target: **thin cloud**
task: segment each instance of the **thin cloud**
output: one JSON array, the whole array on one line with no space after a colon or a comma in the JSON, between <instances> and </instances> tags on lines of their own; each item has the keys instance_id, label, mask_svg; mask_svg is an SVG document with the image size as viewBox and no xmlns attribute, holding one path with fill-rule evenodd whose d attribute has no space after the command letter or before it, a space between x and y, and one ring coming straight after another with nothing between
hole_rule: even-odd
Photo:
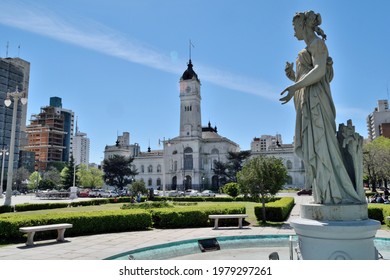
<instances>
[{"instance_id":1,"label":"thin cloud","mask_svg":"<svg viewBox=\"0 0 390 280\"><path fill-rule=\"evenodd\" d=\"M141 42L135 40L131 40L123 35L104 25L83 19L78 19L74 17L68 20L61 18L51 11L41 7L21 5L13 2L9 2L2 6L0 13L0 24L7 25L61 41L125 60L133 63L137 63L143 65L166 72L178 74L183 71L183 61L172 61L171 57ZM197 65L198 71L202 73L202 80L230 89L260 96L268 99L277 100L278 98L271 86L256 80L211 68L203 65Z\"/></svg>"}]
</instances>

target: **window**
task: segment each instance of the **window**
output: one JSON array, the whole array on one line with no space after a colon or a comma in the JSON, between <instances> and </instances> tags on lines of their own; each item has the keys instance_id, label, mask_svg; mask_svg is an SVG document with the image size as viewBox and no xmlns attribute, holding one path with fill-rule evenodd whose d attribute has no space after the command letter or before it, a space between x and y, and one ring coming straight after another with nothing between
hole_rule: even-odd
<instances>
[{"instance_id":1,"label":"window","mask_svg":"<svg viewBox=\"0 0 390 280\"><path fill-rule=\"evenodd\" d=\"M148 167L148 173L152 173L153 171L153 167L154 166L150 165Z\"/></svg>"},{"instance_id":2,"label":"window","mask_svg":"<svg viewBox=\"0 0 390 280\"><path fill-rule=\"evenodd\" d=\"M161 179L159 177L157 180L157 186L161 186Z\"/></svg>"},{"instance_id":3,"label":"window","mask_svg":"<svg viewBox=\"0 0 390 280\"><path fill-rule=\"evenodd\" d=\"M148 186L152 186L152 179L150 177L148 180Z\"/></svg>"},{"instance_id":4,"label":"window","mask_svg":"<svg viewBox=\"0 0 390 280\"><path fill-rule=\"evenodd\" d=\"M292 169L293 165L292 167L292 162L289 160L287 160L286 165L287 165L287 169L290 169L288 170Z\"/></svg>"},{"instance_id":5,"label":"window","mask_svg":"<svg viewBox=\"0 0 390 280\"><path fill-rule=\"evenodd\" d=\"M157 172L160 173L161 173L161 167L160 163L157 167Z\"/></svg>"},{"instance_id":6,"label":"window","mask_svg":"<svg viewBox=\"0 0 390 280\"><path fill-rule=\"evenodd\" d=\"M193 157L192 152L193 152L192 148L188 147L184 149L184 170L192 170L193 168Z\"/></svg>"},{"instance_id":7,"label":"window","mask_svg":"<svg viewBox=\"0 0 390 280\"><path fill-rule=\"evenodd\" d=\"M145 172L144 167L144 165L141 165L141 173L144 173Z\"/></svg>"}]
</instances>

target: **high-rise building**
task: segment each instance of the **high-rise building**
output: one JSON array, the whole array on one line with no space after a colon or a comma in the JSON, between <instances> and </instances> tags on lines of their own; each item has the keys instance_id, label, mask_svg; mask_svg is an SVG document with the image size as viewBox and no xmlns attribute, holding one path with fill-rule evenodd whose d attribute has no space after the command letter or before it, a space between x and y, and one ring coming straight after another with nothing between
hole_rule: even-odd
<instances>
[{"instance_id":1,"label":"high-rise building","mask_svg":"<svg viewBox=\"0 0 390 280\"><path fill-rule=\"evenodd\" d=\"M12 120L13 106L17 106L16 132L15 136L14 159L13 165L15 170L18 166L18 163L20 147L25 138L26 120L27 105L22 105L19 101L17 105L13 101L10 106L6 107L4 104L8 92L13 92L17 90L24 93L24 97L28 98L30 63L19 58L0 58L0 149L10 149L10 143ZM6 155L4 169L6 175L8 171L8 157Z\"/></svg>"},{"instance_id":2,"label":"high-rise building","mask_svg":"<svg viewBox=\"0 0 390 280\"><path fill-rule=\"evenodd\" d=\"M36 167L40 170L46 170L47 164L51 162L68 162L72 151L73 130L74 124L74 114L71 110L63 109L60 97L51 97L49 106L41 107L41 110L39 114L34 114L31 116L30 125L28 125L26 129L28 134L28 145L25 149L36 153L35 154Z\"/></svg>"},{"instance_id":3,"label":"high-rise building","mask_svg":"<svg viewBox=\"0 0 390 280\"><path fill-rule=\"evenodd\" d=\"M74 163L77 165L82 164L86 164L88 166L89 162L90 139L87 136L87 134L79 131L78 126L76 121L76 132L73 138L73 151Z\"/></svg>"},{"instance_id":4,"label":"high-rise building","mask_svg":"<svg viewBox=\"0 0 390 280\"><path fill-rule=\"evenodd\" d=\"M388 104L388 100L378 100L378 105L374 110L374 111L367 116L366 121L367 121L368 137L371 141L380 136L384 136L390 138L390 112Z\"/></svg>"},{"instance_id":5,"label":"high-rise building","mask_svg":"<svg viewBox=\"0 0 390 280\"><path fill-rule=\"evenodd\" d=\"M267 135L263 135L260 137L255 137L251 143L251 151L254 152L266 151L271 147L273 147L278 146L283 144L282 142L282 138L280 134L276 134L275 136Z\"/></svg>"}]
</instances>

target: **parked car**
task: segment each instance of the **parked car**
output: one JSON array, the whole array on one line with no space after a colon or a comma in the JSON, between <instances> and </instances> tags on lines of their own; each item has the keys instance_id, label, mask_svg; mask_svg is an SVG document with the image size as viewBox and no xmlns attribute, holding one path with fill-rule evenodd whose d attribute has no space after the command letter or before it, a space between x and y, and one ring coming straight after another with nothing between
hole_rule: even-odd
<instances>
[{"instance_id":1,"label":"parked car","mask_svg":"<svg viewBox=\"0 0 390 280\"><path fill-rule=\"evenodd\" d=\"M168 196L173 197L178 197L186 195L183 193L185 192L179 191L170 191L169 193L168 191Z\"/></svg>"},{"instance_id":2,"label":"parked car","mask_svg":"<svg viewBox=\"0 0 390 280\"><path fill-rule=\"evenodd\" d=\"M88 197L89 195L90 190L83 190L79 192L78 196L81 197Z\"/></svg>"},{"instance_id":3,"label":"parked car","mask_svg":"<svg viewBox=\"0 0 390 280\"><path fill-rule=\"evenodd\" d=\"M215 197L216 195L213 191L209 190L205 190L199 195L209 197Z\"/></svg>"},{"instance_id":4,"label":"parked car","mask_svg":"<svg viewBox=\"0 0 390 280\"><path fill-rule=\"evenodd\" d=\"M312 189L301 189L301 190L297 192L297 194L298 196L303 195L312 195Z\"/></svg>"},{"instance_id":5,"label":"parked car","mask_svg":"<svg viewBox=\"0 0 390 280\"><path fill-rule=\"evenodd\" d=\"M199 191L191 189L187 189L185 192L185 196L197 196L201 195L199 193Z\"/></svg>"},{"instance_id":6,"label":"parked car","mask_svg":"<svg viewBox=\"0 0 390 280\"><path fill-rule=\"evenodd\" d=\"M101 191L98 196L100 197L109 198L113 197L117 197L119 196L118 193L117 193L113 191Z\"/></svg>"}]
</instances>

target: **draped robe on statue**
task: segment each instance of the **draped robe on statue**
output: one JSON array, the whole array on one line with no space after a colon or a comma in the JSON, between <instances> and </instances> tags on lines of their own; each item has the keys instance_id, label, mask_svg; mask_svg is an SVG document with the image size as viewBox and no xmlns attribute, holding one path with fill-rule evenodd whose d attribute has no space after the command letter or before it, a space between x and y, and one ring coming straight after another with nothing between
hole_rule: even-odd
<instances>
[{"instance_id":1,"label":"draped robe on statue","mask_svg":"<svg viewBox=\"0 0 390 280\"><path fill-rule=\"evenodd\" d=\"M335 120L336 114L330 90L330 82L333 77L333 72L332 61L328 54L327 48L323 40L316 38L310 45L299 53L296 63L296 83L313 69L313 57L326 56L327 60L326 73L319 81L309 86L303 88L295 92L294 101L297 116L296 118L295 137L294 141L296 154L302 159L305 165L305 188L313 188L313 193L314 203L329 204L334 204L365 203L364 197L358 194L352 182L344 165L338 142L336 135L336 127Z\"/></svg>"}]
</instances>

